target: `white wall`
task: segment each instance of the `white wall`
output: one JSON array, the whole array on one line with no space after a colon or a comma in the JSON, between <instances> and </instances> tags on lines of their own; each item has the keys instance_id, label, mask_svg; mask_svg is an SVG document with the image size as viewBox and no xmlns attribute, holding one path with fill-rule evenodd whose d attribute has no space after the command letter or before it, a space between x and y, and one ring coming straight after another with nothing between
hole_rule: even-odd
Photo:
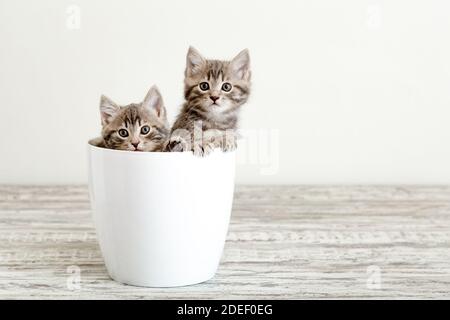
<instances>
[{"instance_id":1,"label":"white wall","mask_svg":"<svg viewBox=\"0 0 450 320\"><path fill-rule=\"evenodd\" d=\"M251 101L244 108L241 127L258 137L248 148L241 147L238 183L450 183L450 35L449 1L373 0L247 1L237 0L217 1L205 0L151 1L71 0L0 0L0 183L84 183L86 179L85 142L100 131L98 104L100 93L106 94L121 104L142 99L151 84L156 83L161 88L172 119L182 102L182 79L187 47L193 45L208 57L229 58L245 47L250 48L255 87ZM267 132L272 134L269 158L263 157ZM80 25L77 29L76 9L80 8Z\"/></svg>"}]
</instances>

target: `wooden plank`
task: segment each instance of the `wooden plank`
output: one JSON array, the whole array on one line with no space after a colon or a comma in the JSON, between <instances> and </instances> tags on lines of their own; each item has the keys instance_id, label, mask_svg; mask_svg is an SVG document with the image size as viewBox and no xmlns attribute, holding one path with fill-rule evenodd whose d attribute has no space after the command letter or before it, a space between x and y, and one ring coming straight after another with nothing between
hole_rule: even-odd
<instances>
[{"instance_id":1,"label":"wooden plank","mask_svg":"<svg viewBox=\"0 0 450 320\"><path fill-rule=\"evenodd\" d=\"M171 298L202 299L237 299L260 298L266 299L353 298L450 298L450 186L237 186L232 219L222 262L215 278L205 283L187 287L163 289L143 288L123 285L110 280L106 273L93 228L86 186L0 186L0 299L42 298L93 299L148 299ZM78 266L81 272L80 288L70 286L69 266Z\"/></svg>"}]
</instances>

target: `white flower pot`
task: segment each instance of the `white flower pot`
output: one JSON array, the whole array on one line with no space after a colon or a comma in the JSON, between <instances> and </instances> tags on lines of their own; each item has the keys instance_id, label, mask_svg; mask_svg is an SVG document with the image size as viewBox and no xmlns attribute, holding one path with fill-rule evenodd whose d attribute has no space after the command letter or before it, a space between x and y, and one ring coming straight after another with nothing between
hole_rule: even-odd
<instances>
[{"instance_id":1,"label":"white flower pot","mask_svg":"<svg viewBox=\"0 0 450 320\"><path fill-rule=\"evenodd\" d=\"M100 246L108 272L113 279L119 282L138 286L161 287L181 286L203 282L213 277L219 264L228 228L233 199L235 166L235 152L224 153L218 150L212 154L203 158L197 157L191 153L133 152L105 149L88 144L90 194L94 222Z\"/></svg>"}]
</instances>

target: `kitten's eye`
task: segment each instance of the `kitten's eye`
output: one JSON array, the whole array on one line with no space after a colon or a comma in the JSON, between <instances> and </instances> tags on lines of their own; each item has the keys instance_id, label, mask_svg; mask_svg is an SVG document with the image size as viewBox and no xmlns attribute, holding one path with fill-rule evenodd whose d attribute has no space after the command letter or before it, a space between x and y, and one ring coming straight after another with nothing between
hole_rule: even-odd
<instances>
[{"instance_id":1,"label":"kitten's eye","mask_svg":"<svg viewBox=\"0 0 450 320\"><path fill-rule=\"evenodd\" d=\"M142 127L141 130L141 134L145 135L149 133L150 131L150 127L147 125L146 125Z\"/></svg>"},{"instance_id":2,"label":"kitten's eye","mask_svg":"<svg viewBox=\"0 0 450 320\"><path fill-rule=\"evenodd\" d=\"M227 83L223 83L222 88L223 91L228 92L232 89L232 85L231 84L226 82Z\"/></svg>"},{"instance_id":3,"label":"kitten's eye","mask_svg":"<svg viewBox=\"0 0 450 320\"><path fill-rule=\"evenodd\" d=\"M129 134L127 130L125 129L120 129L118 132L120 136L126 138L124 137L128 137Z\"/></svg>"},{"instance_id":4,"label":"kitten's eye","mask_svg":"<svg viewBox=\"0 0 450 320\"><path fill-rule=\"evenodd\" d=\"M200 89L203 91L205 91L209 89L209 84L207 82L203 82L199 84Z\"/></svg>"}]
</instances>

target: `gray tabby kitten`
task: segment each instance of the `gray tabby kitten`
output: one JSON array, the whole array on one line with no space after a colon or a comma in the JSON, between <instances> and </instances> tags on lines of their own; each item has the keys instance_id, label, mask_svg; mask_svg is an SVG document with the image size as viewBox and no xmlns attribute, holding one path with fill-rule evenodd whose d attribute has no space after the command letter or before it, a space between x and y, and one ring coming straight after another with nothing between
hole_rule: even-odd
<instances>
[{"instance_id":1,"label":"gray tabby kitten","mask_svg":"<svg viewBox=\"0 0 450 320\"><path fill-rule=\"evenodd\" d=\"M169 126L167 121L166 112L161 95L156 86L152 86L147 94L143 102L138 104L131 104L124 106L119 106L104 95L101 96L100 108L102 123L102 134L103 142L99 145L108 148L113 149L135 151L161 151L169 133Z\"/></svg>"},{"instance_id":2,"label":"gray tabby kitten","mask_svg":"<svg viewBox=\"0 0 450 320\"><path fill-rule=\"evenodd\" d=\"M226 151L236 149L236 133L239 108L248 100L251 82L250 59L247 48L230 61L207 60L194 48L190 47L187 56L187 63L185 73L185 87L184 92L185 102L171 130L171 137L166 146L166 151L187 151L192 150L197 155L204 155L210 153L214 148L219 147Z\"/></svg>"}]
</instances>

